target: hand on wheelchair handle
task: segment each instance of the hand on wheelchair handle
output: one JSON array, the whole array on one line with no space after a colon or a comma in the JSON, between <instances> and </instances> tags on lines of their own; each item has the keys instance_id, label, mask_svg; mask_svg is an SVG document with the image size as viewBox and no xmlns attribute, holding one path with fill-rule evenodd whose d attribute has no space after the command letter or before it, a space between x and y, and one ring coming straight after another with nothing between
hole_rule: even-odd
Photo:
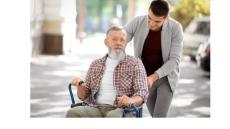
<instances>
[{"instance_id":1,"label":"hand on wheelchair handle","mask_svg":"<svg viewBox=\"0 0 230 129\"><path fill-rule=\"evenodd\" d=\"M79 78L74 78L71 83L73 85L78 87L79 86L79 82L82 80Z\"/></svg>"},{"instance_id":2,"label":"hand on wheelchair handle","mask_svg":"<svg viewBox=\"0 0 230 129\"><path fill-rule=\"evenodd\" d=\"M90 90L86 85L86 83L83 83L79 86L77 86L77 92L80 99L83 100L90 94Z\"/></svg>"},{"instance_id":3,"label":"hand on wheelchair handle","mask_svg":"<svg viewBox=\"0 0 230 129\"><path fill-rule=\"evenodd\" d=\"M77 93L80 99L83 100L90 94L90 87L89 89L86 85L86 83L85 83L79 78L74 78L71 83L71 84L76 86L77 88Z\"/></svg>"}]
</instances>

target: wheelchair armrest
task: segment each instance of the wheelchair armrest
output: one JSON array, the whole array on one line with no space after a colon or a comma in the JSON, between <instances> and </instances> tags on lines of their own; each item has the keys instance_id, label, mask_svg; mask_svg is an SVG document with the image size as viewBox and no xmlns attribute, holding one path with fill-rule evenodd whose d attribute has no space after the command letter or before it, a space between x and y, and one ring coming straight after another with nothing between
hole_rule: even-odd
<instances>
[{"instance_id":1,"label":"wheelchair armrest","mask_svg":"<svg viewBox=\"0 0 230 129\"><path fill-rule=\"evenodd\" d=\"M78 106L86 106L87 104L83 102L79 103L71 104L71 108Z\"/></svg>"}]
</instances>

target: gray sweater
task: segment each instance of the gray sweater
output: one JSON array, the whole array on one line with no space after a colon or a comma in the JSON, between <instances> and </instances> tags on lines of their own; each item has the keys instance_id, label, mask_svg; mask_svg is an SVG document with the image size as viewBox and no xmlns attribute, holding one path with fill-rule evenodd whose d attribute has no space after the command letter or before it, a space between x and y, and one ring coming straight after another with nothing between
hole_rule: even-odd
<instances>
[{"instance_id":1,"label":"gray sweater","mask_svg":"<svg viewBox=\"0 0 230 129\"><path fill-rule=\"evenodd\" d=\"M167 76L170 85L173 93L175 89L179 78L179 71L180 58L182 53L183 35L183 30L181 24L175 20L169 17L170 18L167 18L163 24L162 30L161 33L161 43L163 60L164 64L156 71L158 74L160 78ZM136 57L141 58L142 51L146 37L147 37L149 31L148 24L148 17L147 15L145 16L141 16L137 17L130 22L124 27L127 33L127 40L128 42L132 40L133 38L134 48L134 54Z\"/></svg>"}]
</instances>

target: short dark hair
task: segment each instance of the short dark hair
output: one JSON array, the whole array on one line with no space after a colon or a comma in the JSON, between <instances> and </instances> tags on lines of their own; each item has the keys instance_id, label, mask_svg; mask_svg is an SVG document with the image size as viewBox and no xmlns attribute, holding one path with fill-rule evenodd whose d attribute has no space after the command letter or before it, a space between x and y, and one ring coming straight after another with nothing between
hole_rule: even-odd
<instances>
[{"instance_id":1,"label":"short dark hair","mask_svg":"<svg viewBox=\"0 0 230 129\"><path fill-rule=\"evenodd\" d=\"M167 16L169 12L169 5L167 1L165 0L153 0L150 5L149 10L150 8L154 15L155 15L159 17L160 16Z\"/></svg>"}]
</instances>

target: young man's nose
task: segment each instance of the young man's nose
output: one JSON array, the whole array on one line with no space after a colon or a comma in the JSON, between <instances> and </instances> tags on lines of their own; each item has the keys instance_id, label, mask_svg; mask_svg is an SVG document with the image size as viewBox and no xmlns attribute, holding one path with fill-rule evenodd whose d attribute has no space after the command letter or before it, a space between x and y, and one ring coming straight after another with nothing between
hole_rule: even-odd
<instances>
[{"instance_id":1,"label":"young man's nose","mask_svg":"<svg viewBox=\"0 0 230 129\"><path fill-rule=\"evenodd\" d=\"M156 25L155 22L151 21L149 23L150 26L155 26Z\"/></svg>"}]
</instances>

